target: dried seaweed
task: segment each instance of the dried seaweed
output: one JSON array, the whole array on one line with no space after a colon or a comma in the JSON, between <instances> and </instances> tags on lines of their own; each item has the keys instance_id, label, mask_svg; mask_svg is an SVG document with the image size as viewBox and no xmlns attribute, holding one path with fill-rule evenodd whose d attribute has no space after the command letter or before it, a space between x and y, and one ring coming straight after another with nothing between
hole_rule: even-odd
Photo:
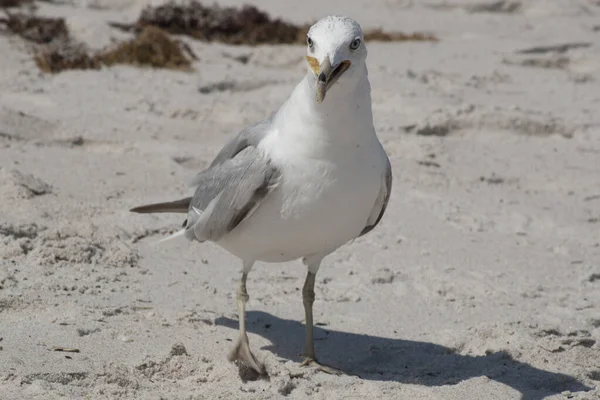
<instances>
[{"instance_id":1,"label":"dried seaweed","mask_svg":"<svg viewBox=\"0 0 600 400\"><path fill-rule=\"evenodd\" d=\"M488 2L469 5L468 4L465 8L468 12L473 13L498 13L513 14L518 12L522 10L523 3L519 1L512 1L502 0L497 2L488 3Z\"/></svg>"},{"instance_id":2,"label":"dried seaweed","mask_svg":"<svg viewBox=\"0 0 600 400\"><path fill-rule=\"evenodd\" d=\"M46 44L56 39L63 40L68 37L68 30L64 19L60 18L50 18L38 17L34 15L17 13L13 14L7 12L7 18L4 22L7 29L13 33L18 35L29 41L39 44Z\"/></svg>"},{"instance_id":3,"label":"dried seaweed","mask_svg":"<svg viewBox=\"0 0 600 400\"><path fill-rule=\"evenodd\" d=\"M419 42L424 41L430 41L435 42L439 40L435 35L426 33L422 33L418 32L407 34L408 33L396 32L389 33L379 29L372 29L364 32L365 41L395 42L411 41L415 41Z\"/></svg>"},{"instance_id":4,"label":"dried seaweed","mask_svg":"<svg viewBox=\"0 0 600 400\"><path fill-rule=\"evenodd\" d=\"M38 68L44 72L55 73L65 70L80 69L96 69L100 68L100 64L96 58L90 54L86 46L82 44L66 38L63 40L57 40L42 48L38 51L35 57L35 61Z\"/></svg>"},{"instance_id":5,"label":"dried seaweed","mask_svg":"<svg viewBox=\"0 0 600 400\"><path fill-rule=\"evenodd\" d=\"M573 42L571 43L565 43L556 45L538 46L532 47L525 49L516 51L517 54L535 54L558 53L565 53L571 50L576 49L587 48L593 45L589 42Z\"/></svg>"},{"instance_id":6,"label":"dried seaweed","mask_svg":"<svg viewBox=\"0 0 600 400\"><path fill-rule=\"evenodd\" d=\"M171 2L155 7L149 6L143 9L135 25L136 29L140 30L149 25L156 26L170 33L187 35L205 41L218 41L230 44L273 44L294 43L298 42L300 36L304 42L302 27L277 19L271 19L267 13L259 10L255 6L245 5L239 9L232 7L223 7L216 5L208 7L197 1L193 0L186 4L178 4Z\"/></svg>"},{"instance_id":7,"label":"dried seaweed","mask_svg":"<svg viewBox=\"0 0 600 400\"><path fill-rule=\"evenodd\" d=\"M218 5L205 6L198 1L193 0L184 4L179 4L172 1L156 7L148 6L144 8L136 23L131 25L119 23L111 23L113 27L127 31L139 31L147 26L156 26L172 34L186 35L196 39L210 42L215 41L236 45L283 44L305 44L306 36L311 24L298 25L278 19L271 18L267 13L249 5L245 5L240 8L230 7L222 7ZM423 33L413 33L409 34L398 32L387 33L380 29L365 31L365 41L438 41L434 35Z\"/></svg>"},{"instance_id":8,"label":"dried seaweed","mask_svg":"<svg viewBox=\"0 0 600 400\"><path fill-rule=\"evenodd\" d=\"M18 7L21 6L25 5L29 5L33 3L33 0L0 0L0 8Z\"/></svg>"},{"instance_id":9,"label":"dried seaweed","mask_svg":"<svg viewBox=\"0 0 600 400\"><path fill-rule=\"evenodd\" d=\"M96 58L105 65L124 64L128 64L158 68L182 69L187 70L191 67L191 60L186 56L185 49L189 54L189 49L185 48L179 43L172 39L161 29L151 26L147 26L136 38L119 44L116 48L108 50L97 55Z\"/></svg>"},{"instance_id":10,"label":"dried seaweed","mask_svg":"<svg viewBox=\"0 0 600 400\"><path fill-rule=\"evenodd\" d=\"M89 54L86 46L73 40L70 36L64 18L51 18L39 17L31 13L10 13L6 12L7 18L4 22L7 30L35 44L35 62L40 69L45 72L58 72L65 69L81 69L98 68L99 66Z\"/></svg>"},{"instance_id":11,"label":"dried seaweed","mask_svg":"<svg viewBox=\"0 0 600 400\"><path fill-rule=\"evenodd\" d=\"M120 43L116 47L107 49L94 53L89 52L84 45L70 40L54 42L44 48L36 57L36 63L42 71L54 73L69 69L97 69L104 65L109 66L117 64L127 64L146 67L191 70L191 61L186 54L186 48L172 39L163 31L155 27L147 27L136 37L131 40Z\"/></svg>"},{"instance_id":12,"label":"dried seaweed","mask_svg":"<svg viewBox=\"0 0 600 400\"><path fill-rule=\"evenodd\" d=\"M98 69L103 65L126 64L159 68L189 69L191 65L191 58L196 58L189 47L182 43L172 39L163 31L158 28L150 26L144 29L132 40L120 43L114 47L93 53L83 44L73 39L63 18L46 18L38 17L32 14L8 14L8 19L4 22L8 30L35 44L35 61L40 70L51 73L72 69Z\"/></svg>"}]
</instances>

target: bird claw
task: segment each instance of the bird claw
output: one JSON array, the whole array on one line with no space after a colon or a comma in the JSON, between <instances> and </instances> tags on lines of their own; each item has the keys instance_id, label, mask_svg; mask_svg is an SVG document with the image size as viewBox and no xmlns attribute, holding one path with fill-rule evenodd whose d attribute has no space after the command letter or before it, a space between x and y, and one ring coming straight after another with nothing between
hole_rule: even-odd
<instances>
[{"instance_id":1,"label":"bird claw","mask_svg":"<svg viewBox=\"0 0 600 400\"><path fill-rule=\"evenodd\" d=\"M337 376L344 374L344 372L338 369L322 364L318 363L315 359L307 357L303 361L300 365L302 367L307 367L309 366L314 368L319 371L329 374L334 375L339 375Z\"/></svg>"},{"instance_id":2,"label":"bird claw","mask_svg":"<svg viewBox=\"0 0 600 400\"><path fill-rule=\"evenodd\" d=\"M249 345L248 339L240 338L235 347L231 351L228 356L228 360L232 362L238 361L237 362L252 369L260 376L266 375L266 371L264 365L258 361L251 351Z\"/></svg>"}]
</instances>

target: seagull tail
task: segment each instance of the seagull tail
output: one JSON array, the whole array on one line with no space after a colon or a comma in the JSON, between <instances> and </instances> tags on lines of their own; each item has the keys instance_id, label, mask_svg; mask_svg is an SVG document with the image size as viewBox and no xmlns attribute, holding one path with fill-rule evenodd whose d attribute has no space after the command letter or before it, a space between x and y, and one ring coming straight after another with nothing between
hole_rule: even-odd
<instances>
[{"instance_id":1,"label":"seagull tail","mask_svg":"<svg viewBox=\"0 0 600 400\"><path fill-rule=\"evenodd\" d=\"M191 196L183 199L175 201L170 202L158 203L140 206L130 209L131 212L142 213L188 213L189 207L191 200Z\"/></svg>"}]
</instances>

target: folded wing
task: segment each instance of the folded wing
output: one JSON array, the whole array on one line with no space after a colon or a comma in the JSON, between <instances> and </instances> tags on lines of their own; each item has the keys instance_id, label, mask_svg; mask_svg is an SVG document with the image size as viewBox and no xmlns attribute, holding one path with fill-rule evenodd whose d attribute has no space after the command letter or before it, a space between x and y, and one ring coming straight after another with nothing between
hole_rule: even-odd
<instances>
[{"instance_id":1,"label":"folded wing","mask_svg":"<svg viewBox=\"0 0 600 400\"><path fill-rule=\"evenodd\" d=\"M249 217L261 203L279 184L280 172L271 162L263 152L252 146L248 146L231 158L208 169L196 176L193 183L198 186L191 200L188 214L188 218L184 224L186 235L189 239L217 241L225 234L231 231L245 219Z\"/></svg>"},{"instance_id":2,"label":"folded wing","mask_svg":"<svg viewBox=\"0 0 600 400\"><path fill-rule=\"evenodd\" d=\"M367 224L360 234L359 236L364 235L374 229L381 220L384 214L388 204L392 188L392 171L389 159L386 156L387 164L385 172L382 178L382 182L379 194L377 198L370 216L367 221Z\"/></svg>"},{"instance_id":3,"label":"folded wing","mask_svg":"<svg viewBox=\"0 0 600 400\"><path fill-rule=\"evenodd\" d=\"M281 173L257 146L269 130L272 116L243 130L224 146L207 169L196 175L191 184L196 187L195 195L176 201L146 205L134 208L129 211L141 213L157 213L164 212L187 213L187 218L184 224L184 234L189 239L203 241L216 241L232 230L252 214L265 198L277 187Z\"/></svg>"}]
</instances>

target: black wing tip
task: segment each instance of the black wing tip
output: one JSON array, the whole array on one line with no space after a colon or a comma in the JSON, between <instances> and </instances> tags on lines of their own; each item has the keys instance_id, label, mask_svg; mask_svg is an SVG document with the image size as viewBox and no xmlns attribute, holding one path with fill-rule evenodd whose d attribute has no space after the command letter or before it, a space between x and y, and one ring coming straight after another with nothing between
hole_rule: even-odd
<instances>
[{"instance_id":1,"label":"black wing tip","mask_svg":"<svg viewBox=\"0 0 600 400\"><path fill-rule=\"evenodd\" d=\"M139 206L129 209L129 212L138 213L147 213L151 211L149 206L145 205L143 206Z\"/></svg>"},{"instance_id":2,"label":"black wing tip","mask_svg":"<svg viewBox=\"0 0 600 400\"><path fill-rule=\"evenodd\" d=\"M170 202L150 204L138 206L130 209L130 212L146 214L147 213L187 213L191 199L190 197L179 200Z\"/></svg>"}]
</instances>

